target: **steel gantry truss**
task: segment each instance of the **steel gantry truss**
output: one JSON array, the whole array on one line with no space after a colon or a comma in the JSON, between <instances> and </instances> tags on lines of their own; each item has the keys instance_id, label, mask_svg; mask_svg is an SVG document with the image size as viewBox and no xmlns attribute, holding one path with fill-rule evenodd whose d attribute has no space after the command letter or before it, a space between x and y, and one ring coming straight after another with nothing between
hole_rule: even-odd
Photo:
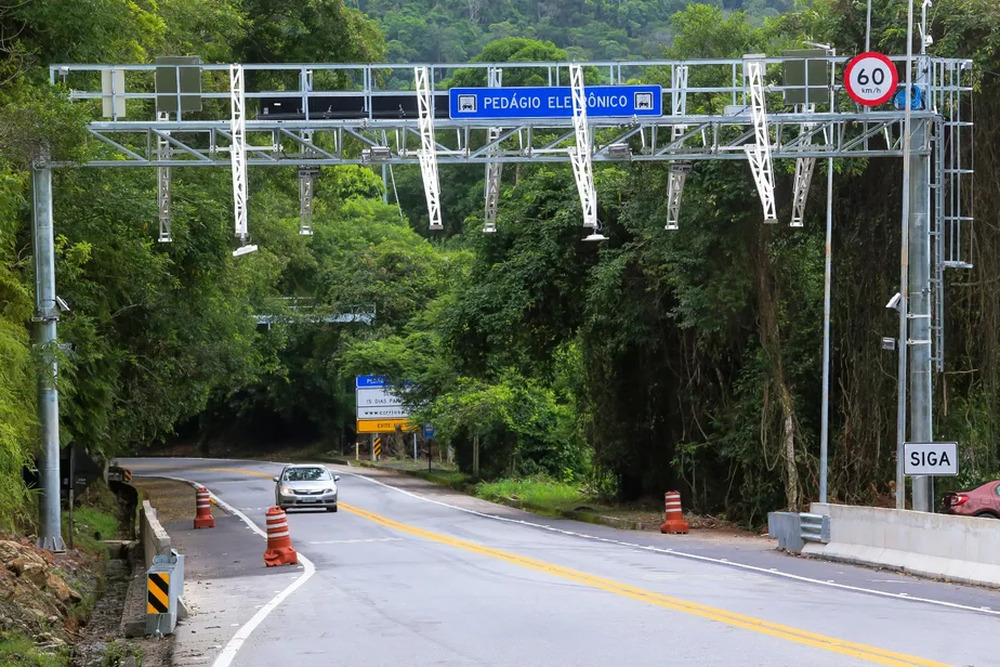
<instances>
[{"instance_id":1,"label":"steel gantry truss","mask_svg":"<svg viewBox=\"0 0 1000 667\"><path fill-rule=\"evenodd\" d=\"M767 120L765 93L763 81L764 60L763 55L745 56L744 69L750 100L750 106L754 135L754 142L744 147L761 201L763 209L764 222L769 223L777 222L777 218L774 185L774 175L771 151L771 142Z\"/></svg>"},{"instance_id":2,"label":"steel gantry truss","mask_svg":"<svg viewBox=\"0 0 1000 667\"><path fill-rule=\"evenodd\" d=\"M897 109L863 110L849 101L837 83L846 58L824 57L830 73L829 98L819 110L816 103L786 107L780 97L789 87L773 81L775 70L795 58L748 55L741 59L586 63L506 63L503 67L544 80L549 86L572 85L574 114L559 119L452 120L447 113L447 86L456 73L480 71L487 85L500 87L502 71L496 64L463 64L430 66L309 64L301 65L199 65L206 111L175 118L155 111L154 73L165 65L55 65L50 68L51 80L67 84L72 100L100 100L111 118L93 118L88 132L104 146L87 165L105 167L158 166L161 240L170 240L170 168L230 165L233 177L236 236L247 239L247 169L267 165L300 166L301 233L308 235L316 167L352 164L416 164L422 171L431 229L442 228L438 164L483 164L486 168L484 231L495 231L502 167L506 162L570 162L573 166L586 228L599 228L592 165L605 161L664 161L669 163L665 228L678 228L684 182L693 165L702 160L747 160L760 197L765 221L776 222L775 161L795 159L791 225L802 225L815 158L901 157L903 113ZM926 108L912 112L913 120L932 125L931 145L917 149L936 152L934 173L937 268L966 264L962 226L972 218L962 183L970 182L961 163L964 129L971 125L961 117L962 99L971 92L970 64L966 60L926 58ZM584 70L601 85L663 80L671 114L658 117L595 117L586 114ZM210 100L229 100L229 119L211 112ZM244 72L255 82L254 90L244 90ZM229 71L228 86L219 86L223 71ZM702 85L688 86L692 74Z\"/></svg>"},{"instance_id":3,"label":"steel gantry truss","mask_svg":"<svg viewBox=\"0 0 1000 667\"><path fill-rule=\"evenodd\" d=\"M171 169L187 167L229 167L232 172L235 232L243 245L233 255L251 251L247 218L249 200L248 169L269 166L299 167L301 234L310 234L314 186L319 167L343 165L420 165L432 229L442 229L438 164L487 165L485 231L494 231L503 163L571 162L590 239L601 239L593 163L613 161L666 162L671 165L667 185L666 228L677 229L685 178L692 166L703 160L748 160L767 222L776 222L775 161L795 160L791 226L802 225L815 159L902 157L917 165L907 191L914 193L909 230L926 230L926 265L914 268L908 290L917 296L906 316L923 327L915 340L900 340L901 346L920 345L934 350L909 366L912 379L930 375L932 360L940 370L943 357L943 275L945 268L969 268L972 172L967 162L971 141L971 61L923 56L915 59L923 105L906 113L898 108L860 109L841 91L846 57L817 57L829 71L829 100L788 107L782 95L799 87L778 83L777 71L801 56L665 61L570 63L504 63L517 79L573 88L571 117L450 119L447 89L456 78L477 78L491 86L501 85L499 66L482 63L425 66L378 64L203 64L192 58L182 64L128 65L51 65L50 82L64 84L70 99L88 105L94 115L87 129L96 142L90 159L82 164L40 160L33 169L36 317L47 379L39 384L43 484L39 544L60 551L58 396L54 383L56 322L51 170L59 167L156 168L160 241L171 241ZM671 113L660 116L607 117L587 113L586 73L591 86L662 82ZM176 81L176 89L157 91L159 81ZM194 73L195 91L181 89ZM177 106L160 109L162 98ZM907 57L891 58L905 68ZM914 128L904 142L904 126Z\"/></svg>"},{"instance_id":4,"label":"steel gantry truss","mask_svg":"<svg viewBox=\"0 0 1000 667\"><path fill-rule=\"evenodd\" d=\"M571 65L569 70L571 83L572 111L575 138L576 144L567 149L570 159L582 208L583 226L592 231L586 240L602 240L606 238L600 233L597 215L597 201L593 175L591 138L587 115L587 101L585 88L583 67L579 65Z\"/></svg>"},{"instance_id":5,"label":"steel gantry truss","mask_svg":"<svg viewBox=\"0 0 1000 667\"><path fill-rule=\"evenodd\" d=\"M485 207L483 232L491 233L496 231L496 221L499 202L500 186L503 167L503 163L491 161L486 164L485 185ZM488 72L488 87L493 88L502 87L503 70L499 67L489 67ZM490 127L487 132L488 140L492 146L497 143L503 131L501 127Z\"/></svg>"},{"instance_id":6,"label":"steel gantry truss","mask_svg":"<svg viewBox=\"0 0 1000 667\"><path fill-rule=\"evenodd\" d=\"M671 165L668 175L667 216L665 230L675 230L679 228L679 221L682 195L687 176L691 169L691 162L687 160L676 160ZM671 94L673 117L686 117L688 65L680 65L672 69L672 90ZM671 134L672 143L679 145L687 130L686 126L682 124L677 124L672 127Z\"/></svg>"},{"instance_id":7,"label":"steel gantry truss","mask_svg":"<svg viewBox=\"0 0 1000 667\"><path fill-rule=\"evenodd\" d=\"M435 140L434 121L434 99L432 95L432 86L428 67L415 67L414 73L418 106L418 123L421 145L418 155L423 181L429 216L429 228L434 231L443 229L440 204L440 187Z\"/></svg>"}]
</instances>

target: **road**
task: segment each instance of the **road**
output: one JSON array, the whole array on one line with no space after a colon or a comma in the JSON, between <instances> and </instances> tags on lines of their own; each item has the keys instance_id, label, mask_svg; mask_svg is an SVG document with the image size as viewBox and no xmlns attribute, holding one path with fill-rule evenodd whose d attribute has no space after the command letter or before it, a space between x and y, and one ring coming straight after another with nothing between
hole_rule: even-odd
<instances>
[{"instance_id":1,"label":"road","mask_svg":"<svg viewBox=\"0 0 1000 667\"><path fill-rule=\"evenodd\" d=\"M420 480L334 466L340 476L340 512L289 512L290 533L304 565L265 569L262 561L263 539L228 516L217 531L171 532L185 547L189 564L188 595L202 612L178 628L177 664L252 667L350 665L526 666L645 665L989 665L997 663L1000 592L782 555L764 541L657 535L543 518L437 488ZM195 459L121 459L135 474L170 476L199 482L262 528L279 464Z\"/></svg>"}]
</instances>

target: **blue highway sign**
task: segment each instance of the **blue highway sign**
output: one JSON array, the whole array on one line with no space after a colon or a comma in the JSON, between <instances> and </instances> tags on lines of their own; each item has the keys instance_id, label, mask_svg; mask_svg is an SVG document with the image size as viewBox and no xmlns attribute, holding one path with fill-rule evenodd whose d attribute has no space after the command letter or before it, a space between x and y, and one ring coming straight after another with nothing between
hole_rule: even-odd
<instances>
[{"instance_id":1,"label":"blue highway sign","mask_svg":"<svg viewBox=\"0 0 1000 667\"><path fill-rule=\"evenodd\" d=\"M384 376L356 376L356 388L367 388L384 387L386 383Z\"/></svg>"},{"instance_id":2,"label":"blue highway sign","mask_svg":"<svg viewBox=\"0 0 1000 667\"><path fill-rule=\"evenodd\" d=\"M449 93L449 111L451 119L515 119L538 118L572 118L573 112L571 86L559 87L458 88L450 88ZM660 85L640 85L636 86L589 86L585 88L588 117L662 116L662 90Z\"/></svg>"}]
</instances>

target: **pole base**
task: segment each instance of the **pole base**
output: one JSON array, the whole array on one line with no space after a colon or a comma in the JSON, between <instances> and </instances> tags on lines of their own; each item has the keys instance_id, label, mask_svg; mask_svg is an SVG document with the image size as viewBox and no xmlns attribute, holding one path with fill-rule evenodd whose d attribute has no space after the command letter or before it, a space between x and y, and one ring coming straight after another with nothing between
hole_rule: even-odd
<instances>
[{"instance_id":1,"label":"pole base","mask_svg":"<svg viewBox=\"0 0 1000 667\"><path fill-rule=\"evenodd\" d=\"M61 537L41 537L36 541L36 546L42 549L44 549L53 553L66 553L66 545L64 541Z\"/></svg>"}]
</instances>

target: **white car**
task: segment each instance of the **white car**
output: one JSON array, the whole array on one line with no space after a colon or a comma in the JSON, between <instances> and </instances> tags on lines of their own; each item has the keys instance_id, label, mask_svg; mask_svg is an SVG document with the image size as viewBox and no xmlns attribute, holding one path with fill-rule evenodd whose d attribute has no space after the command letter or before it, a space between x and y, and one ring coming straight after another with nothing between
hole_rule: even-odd
<instances>
[{"instance_id":1,"label":"white car","mask_svg":"<svg viewBox=\"0 0 1000 667\"><path fill-rule=\"evenodd\" d=\"M279 475L273 478L276 484L275 491L275 504L283 510L294 508L324 508L330 512L336 512L338 508L338 491L336 482L340 479L339 475L333 475L324 465L310 464L286 465Z\"/></svg>"}]
</instances>

